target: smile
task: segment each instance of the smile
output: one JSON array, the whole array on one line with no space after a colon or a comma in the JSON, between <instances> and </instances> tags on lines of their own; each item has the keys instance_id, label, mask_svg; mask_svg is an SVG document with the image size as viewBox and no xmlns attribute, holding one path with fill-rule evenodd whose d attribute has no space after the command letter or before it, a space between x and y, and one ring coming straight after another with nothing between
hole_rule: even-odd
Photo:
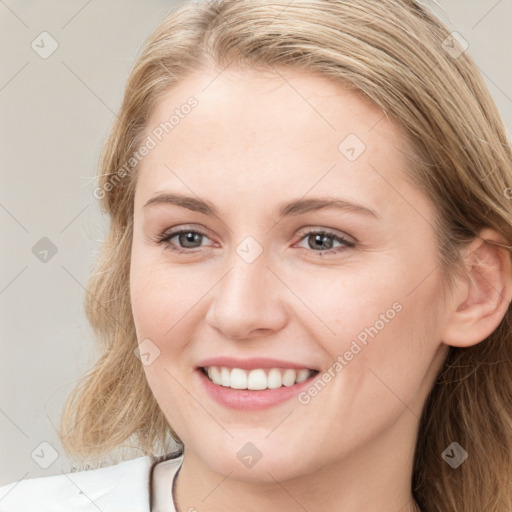
<instances>
[{"instance_id":1,"label":"smile","mask_svg":"<svg viewBox=\"0 0 512 512\"><path fill-rule=\"evenodd\" d=\"M305 368L296 370L291 368L260 368L249 370L238 368L231 368L223 366L209 366L201 368L202 372L207 376L210 381L217 385L229 388L241 390L255 390L275 389L283 387L290 387L306 380L317 373L318 371Z\"/></svg>"}]
</instances>

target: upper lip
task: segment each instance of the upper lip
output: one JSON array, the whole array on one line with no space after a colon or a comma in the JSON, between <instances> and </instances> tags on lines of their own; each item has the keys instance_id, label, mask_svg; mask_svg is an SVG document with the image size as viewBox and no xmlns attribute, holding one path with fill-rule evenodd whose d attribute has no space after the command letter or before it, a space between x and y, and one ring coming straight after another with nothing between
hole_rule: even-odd
<instances>
[{"instance_id":1,"label":"upper lip","mask_svg":"<svg viewBox=\"0 0 512 512\"><path fill-rule=\"evenodd\" d=\"M240 359L232 357L214 357L203 360L197 364L197 368L205 367L218 366L232 368L237 368L249 370L263 368L280 368L303 369L309 369L316 370L306 364L298 363L276 359L266 358L252 358Z\"/></svg>"}]
</instances>

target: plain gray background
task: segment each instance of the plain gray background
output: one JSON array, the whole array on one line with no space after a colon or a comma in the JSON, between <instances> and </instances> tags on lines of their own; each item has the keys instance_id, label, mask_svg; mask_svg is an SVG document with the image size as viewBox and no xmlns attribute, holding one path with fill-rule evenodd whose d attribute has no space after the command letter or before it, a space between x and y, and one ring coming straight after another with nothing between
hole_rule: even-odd
<instances>
[{"instance_id":1,"label":"plain gray background","mask_svg":"<svg viewBox=\"0 0 512 512\"><path fill-rule=\"evenodd\" d=\"M84 288L107 226L93 195L94 179L100 149L121 102L124 85L134 59L144 41L164 17L182 2L157 0L46 0L42 1L0 0L0 30L2 65L0 71L0 143L1 153L0 224L4 238L0 271L0 295L2 362L0 370L0 485L23 479L69 472L70 468L55 431L63 403L77 378L90 367L95 359L93 339L83 313ZM476 61L502 114L510 137L512 128L512 0L440 0L439 6L424 0L440 17L469 42L468 50ZM30 45L47 31L59 46L48 58L42 58ZM47 255L37 257L37 249L50 247L47 237L52 244ZM39 52L51 50L52 41L45 35L46 42Z\"/></svg>"}]
</instances>

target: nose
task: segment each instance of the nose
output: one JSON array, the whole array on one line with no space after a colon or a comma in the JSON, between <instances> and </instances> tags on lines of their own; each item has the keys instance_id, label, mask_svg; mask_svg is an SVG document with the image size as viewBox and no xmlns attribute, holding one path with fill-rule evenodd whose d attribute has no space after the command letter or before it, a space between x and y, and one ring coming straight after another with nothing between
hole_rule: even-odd
<instances>
[{"instance_id":1,"label":"nose","mask_svg":"<svg viewBox=\"0 0 512 512\"><path fill-rule=\"evenodd\" d=\"M265 258L261 257L250 263L246 262L239 258L234 263L218 284L211 291L213 297L205 319L209 325L220 332L222 336L237 340L249 339L277 332L285 326L288 320L288 316L285 305L286 299L286 292L290 293L283 284L267 266Z\"/></svg>"}]
</instances>

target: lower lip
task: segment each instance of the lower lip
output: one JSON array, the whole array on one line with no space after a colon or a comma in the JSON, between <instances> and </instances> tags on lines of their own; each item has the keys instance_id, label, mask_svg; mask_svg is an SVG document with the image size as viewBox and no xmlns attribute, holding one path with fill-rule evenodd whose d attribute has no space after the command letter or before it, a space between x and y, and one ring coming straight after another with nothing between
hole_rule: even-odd
<instances>
[{"instance_id":1,"label":"lower lip","mask_svg":"<svg viewBox=\"0 0 512 512\"><path fill-rule=\"evenodd\" d=\"M312 380L318 375L315 374L304 381L290 386L281 386L281 388L260 390L239 390L215 384L204 374L202 370L198 369L197 372L204 388L211 398L221 405L229 408L245 410L251 410L266 409L286 401L294 397L304 389L310 385Z\"/></svg>"}]
</instances>

